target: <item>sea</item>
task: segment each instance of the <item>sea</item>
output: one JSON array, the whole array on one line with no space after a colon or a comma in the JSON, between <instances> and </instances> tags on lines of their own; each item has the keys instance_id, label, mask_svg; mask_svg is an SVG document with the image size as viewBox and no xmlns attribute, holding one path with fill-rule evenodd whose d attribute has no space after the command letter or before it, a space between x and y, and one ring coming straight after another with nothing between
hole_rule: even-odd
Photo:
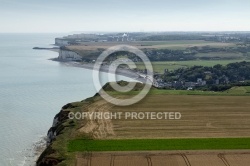
<instances>
[{"instance_id":1,"label":"sea","mask_svg":"<svg viewBox=\"0 0 250 166\"><path fill-rule=\"evenodd\" d=\"M57 34L53 33L49 34L11 34L5 33L0 35L0 166L25 166L34 165L37 155L35 155L37 145L43 143L48 130L51 127L54 116L59 112L62 106L68 103L76 101L80 101L95 94L98 90L94 87L91 70L69 66L64 63L49 60L58 56L57 52L45 50L34 50L33 47L54 47L53 43L56 37L61 37L68 34ZM102 84L107 83L108 73L102 73ZM123 76L118 76L116 80L124 80L131 81L131 79Z\"/></svg>"}]
</instances>

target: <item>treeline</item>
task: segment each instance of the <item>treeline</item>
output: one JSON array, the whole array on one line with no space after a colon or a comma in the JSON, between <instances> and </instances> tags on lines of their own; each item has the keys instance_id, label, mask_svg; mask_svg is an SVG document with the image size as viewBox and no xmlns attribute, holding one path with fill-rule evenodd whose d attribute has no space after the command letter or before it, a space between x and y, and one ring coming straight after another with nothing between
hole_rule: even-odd
<instances>
[{"instance_id":1,"label":"treeline","mask_svg":"<svg viewBox=\"0 0 250 166\"><path fill-rule=\"evenodd\" d=\"M188 48L184 50L180 50L160 49L143 49L143 50L147 56L148 56L151 61L179 61L194 60L199 59L203 60L222 59L227 59L227 60L236 58L236 56L222 56L219 54L223 53L227 54L228 53L235 53L235 55L239 54L240 53L247 58L250 57L250 46L227 47L223 47L219 48L207 46L202 46L204 47L194 47ZM199 53L218 53L218 56L212 56L214 57L207 56L199 57L195 56Z\"/></svg>"},{"instance_id":2,"label":"treeline","mask_svg":"<svg viewBox=\"0 0 250 166\"><path fill-rule=\"evenodd\" d=\"M241 86L250 86L250 81L246 81L244 82L232 83L217 85L210 85L198 87L196 87L197 90L208 91L225 91L232 88L232 87Z\"/></svg>"},{"instance_id":3,"label":"treeline","mask_svg":"<svg viewBox=\"0 0 250 166\"><path fill-rule=\"evenodd\" d=\"M250 52L250 46L248 45L239 45L236 47L212 47L208 46L198 47L197 46L189 48L188 50L189 50L195 53L204 53L217 52L234 53L246 53Z\"/></svg>"},{"instance_id":4,"label":"treeline","mask_svg":"<svg viewBox=\"0 0 250 166\"><path fill-rule=\"evenodd\" d=\"M205 81L206 81L206 84L211 85L216 84L220 84L237 83L241 81L250 80L250 62L246 62L245 61L241 62L231 63L225 66L219 65L219 64L212 67L196 66L195 66L188 68L181 68L174 71L168 72L163 75L163 79L168 82L169 81L178 81L193 82L197 82L197 79L200 78Z\"/></svg>"},{"instance_id":5,"label":"treeline","mask_svg":"<svg viewBox=\"0 0 250 166\"><path fill-rule=\"evenodd\" d=\"M181 61L190 60L194 60L196 59L195 54L195 52L183 50L178 50L160 49L145 49L143 50L148 57L151 61Z\"/></svg>"},{"instance_id":6,"label":"treeline","mask_svg":"<svg viewBox=\"0 0 250 166\"><path fill-rule=\"evenodd\" d=\"M142 41L161 41L178 40L205 40L206 38L201 35L197 34L164 34L166 35L162 34L158 34L160 35L154 35L142 37L139 39Z\"/></svg>"},{"instance_id":7,"label":"treeline","mask_svg":"<svg viewBox=\"0 0 250 166\"><path fill-rule=\"evenodd\" d=\"M250 57L249 51L250 53L250 46L241 48L239 47L233 48L227 47L229 48L215 48L207 46L203 46L205 47L192 47L184 50L180 50L160 49L144 49L142 50L148 57L150 61L184 61L200 59L202 60L221 59L234 59L237 57L231 56L220 56L221 53L235 53L236 55L239 53L245 53L241 55L243 55L248 58L249 57ZM136 62L141 61L139 58L135 58L138 57L132 53L121 51L112 54L109 59L110 61L115 59L120 56L125 55ZM211 53L209 52L214 53L218 52L218 56L209 57L197 57L196 54L201 53Z\"/></svg>"},{"instance_id":8,"label":"treeline","mask_svg":"<svg viewBox=\"0 0 250 166\"><path fill-rule=\"evenodd\" d=\"M175 50L163 49L159 50L155 49L145 49L142 51L146 54L150 61L180 61L191 60L195 60L196 58L193 52L186 52L182 50ZM112 61L122 56L125 56L135 62L141 62L142 60L136 55L132 53L124 51L119 51L114 53L113 53L105 60L108 61Z\"/></svg>"}]
</instances>

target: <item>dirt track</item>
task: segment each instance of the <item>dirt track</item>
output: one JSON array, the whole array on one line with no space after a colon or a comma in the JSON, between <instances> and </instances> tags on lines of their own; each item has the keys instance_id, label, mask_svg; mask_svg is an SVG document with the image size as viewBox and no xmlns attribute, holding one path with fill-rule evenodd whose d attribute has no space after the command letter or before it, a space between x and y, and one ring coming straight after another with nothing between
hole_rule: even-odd
<instances>
[{"instance_id":1,"label":"dirt track","mask_svg":"<svg viewBox=\"0 0 250 166\"><path fill-rule=\"evenodd\" d=\"M89 134L94 138L97 139L102 139L114 134L113 127L113 123L112 125L111 119L86 119L86 124L78 130L81 132ZM89 112L107 112L112 106L112 105L103 100L96 102L93 104L85 108L83 108Z\"/></svg>"},{"instance_id":2,"label":"dirt track","mask_svg":"<svg viewBox=\"0 0 250 166\"><path fill-rule=\"evenodd\" d=\"M76 166L136 166L165 166L163 165L172 166L249 166L250 160L250 151L171 151L173 152L165 151L156 151L152 152L106 152L84 153L78 154L76 164Z\"/></svg>"}]
</instances>

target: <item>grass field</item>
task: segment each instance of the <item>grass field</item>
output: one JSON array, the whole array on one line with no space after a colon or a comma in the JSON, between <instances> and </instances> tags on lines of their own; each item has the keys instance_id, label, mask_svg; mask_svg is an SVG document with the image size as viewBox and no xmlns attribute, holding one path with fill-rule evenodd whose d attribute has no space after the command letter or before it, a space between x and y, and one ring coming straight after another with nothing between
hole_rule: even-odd
<instances>
[{"instance_id":1,"label":"grass field","mask_svg":"<svg viewBox=\"0 0 250 166\"><path fill-rule=\"evenodd\" d=\"M72 152L95 151L136 151L159 150L208 150L243 149L250 149L250 138L211 138L207 139L202 139L146 139L124 140L88 140L84 139L74 140L70 141L68 145L68 151Z\"/></svg>"},{"instance_id":2,"label":"grass field","mask_svg":"<svg viewBox=\"0 0 250 166\"><path fill-rule=\"evenodd\" d=\"M154 48L158 49L162 48L175 49L184 49L188 47L192 47L197 46L201 47L202 46L221 47L230 46L235 46L235 44L231 43L225 43L208 41L200 40L174 40L172 41L142 41L122 42L84 42L80 44L82 45L76 45L68 46L68 48L75 50L94 50L98 48L106 49L113 46L118 45L129 45L138 47L139 49L148 48Z\"/></svg>"},{"instance_id":3,"label":"grass field","mask_svg":"<svg viewBox=\"0 0 250 166\"><path fill-rule=\"evenodd\" d=\"M240 62L244 60L237 60L200 60L182 61L169 61L153 62L151 63L153 67L154 72L163 73L164 71L164 69L173 70L175 70L179 68L185 68L190 67L195 65L198 66L206 66L211 67L217 64L226 65L230 63ZM137 62L136 65L138 69L145 69L145 65L141 62ZM245 60L249 62L250 60Z\"/></svg>"},{"instance_id":4,"label":"grass field","mask_svg":"<svg viewBox=\"0 0 250 166\"><path fill-rule=\"evenodd\" d=\"M214 42L201 40L173 40L171 41L145 41L135 42L135 43L147 45L176 45L191 44L209 44L213 43L211 44L217 43L218 45L218 42Z\"/></svg>"},{"instance_id":5,"label":"grass field","mask_svg":"<svg viewBox=\"0 0 250 166\"><path fill-rule=\"evenodd\" d=\"M237 95L238 94L248 94L246 95L250 94L250 86L242 86L240 87L234 87L224 92L225 93L229 94L229 95L233 94Z\"/></svg>"}]
</instances>

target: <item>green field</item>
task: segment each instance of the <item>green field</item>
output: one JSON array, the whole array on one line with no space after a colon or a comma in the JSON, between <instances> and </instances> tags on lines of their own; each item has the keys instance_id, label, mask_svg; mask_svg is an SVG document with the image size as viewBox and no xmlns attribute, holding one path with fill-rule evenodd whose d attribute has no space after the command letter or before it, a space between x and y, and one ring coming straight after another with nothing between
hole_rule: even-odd
<instances>
[{"instance_id":1,"label":"green field","mask_svg":"<svg viewBox=\"0 0 250 166\"><path fill-rule=\"evenodd\" d=\"M140 44L156 45L167 45L171 44L169 45L176 44L201 44L205 43L207 44L211 43L215 44L213 43L221 44L218 42L214 42L202 40L171 40L169 41L142 41L138 42ZM134 42L136 43L138 43L136 42Z\"/></svg>"},{"instance_id":2,"label":"green field","mask_svg":"<svg viewBox=\"0 0 250 166\"><path fill-rule=\"evenodd\" d=\"M240 87L234 87L226 91L225 92L230 95L231 94L236 94L234 95L241 94L250 94L250 86L242 86Z\"/></svg>"},{"instance_id":3,"label":"green field","mask_svg":"<svg viewBox=\"0 0 250 166\"><path fill-rule=\"evenodd\" d=\"M129 151L152 150L211 150L234 149L250 149L250 138L204 138L200 139L144 139L122 140L87 140L85 139L71 140L68 145L68 152L74 152L79 151L77 152L88 151Z\"/></svg>"},{"instance_id":4,"label":"green field","mask_svg":"<svg viewBox=\"0 0 250 166\"><path fill-rule=\"evenodd\" d=\"M226 65L230 63L240 62L244 60L190 60L192 61L169 61L153 62L151 63L153 67L154 71L154 72L163 73L164 71L164 69L173 70L175 70L179 68L184 68L194 66L206 66L211 67L217 64ZM141 62L137 62L136 65L138 69L145 69L145 65ZM250 60L245 60L249 62Z\"/></svg>"}]
</instances>

